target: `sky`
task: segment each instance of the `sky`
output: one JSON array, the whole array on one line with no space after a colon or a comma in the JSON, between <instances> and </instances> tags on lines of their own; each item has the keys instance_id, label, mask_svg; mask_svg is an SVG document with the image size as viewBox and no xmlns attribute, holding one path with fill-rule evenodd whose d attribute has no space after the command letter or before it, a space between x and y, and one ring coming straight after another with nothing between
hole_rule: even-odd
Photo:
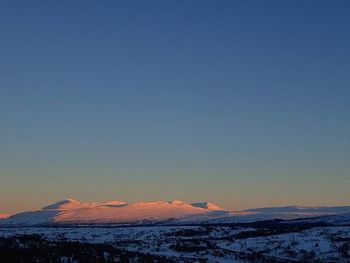
<instances>
[{"instance_id":1,"label":"sky","mask_svg":"<svg viewBox=\"0 0 350 263\"><path fill-rule=\"evenodd\" d=\"M202 1L198 0L162 1L20 1L6 0L0 2L0 214L38 208L64 198L72 198L83 201L123 200L128 202L179 199L189 202L207 200L231 210L255 207L286 205L350 205L350 1L269 1Z\"/></svg>"}]
</instances>

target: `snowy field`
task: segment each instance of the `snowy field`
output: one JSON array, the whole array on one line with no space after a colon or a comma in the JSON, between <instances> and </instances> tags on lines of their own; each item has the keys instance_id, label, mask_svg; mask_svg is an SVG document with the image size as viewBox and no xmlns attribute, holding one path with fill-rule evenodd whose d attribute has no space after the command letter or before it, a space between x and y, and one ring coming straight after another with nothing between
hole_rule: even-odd
<instances>
[{"instance_id":1,"label":"snowy field","mask_svg":"<svg viewBox=\"0 0 350 263\"><path fill-rule=\"evenodd\" d=\"M171 260L177 261L182 260L191 262L200 260L210 262L259 262L255 260L266 260L261 262L268 262L272 260L279 262L350 262L350 226L336 227L316 227L300 231L296 230L286 233L276 234L268 228L241 228L230 226L166 226L144 227L84 227L78 228L42 227L12 228L0 228L0 237L12 237L37 234L46 240L57 242L76 242L95 244L106 244L125 251L136 252L151 255L165 256Z\"/></svg>"}]
</instances>

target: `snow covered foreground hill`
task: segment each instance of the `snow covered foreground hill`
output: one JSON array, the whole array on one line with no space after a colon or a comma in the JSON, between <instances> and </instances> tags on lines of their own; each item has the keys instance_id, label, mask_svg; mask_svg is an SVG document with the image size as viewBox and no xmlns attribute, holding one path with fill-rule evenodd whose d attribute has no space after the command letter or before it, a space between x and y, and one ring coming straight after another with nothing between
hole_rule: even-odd
<instances>
[{"instance_id":1,"label":"snow covered foreground hill","mask_svg":"<svg viewBox=\"0 0 350 263\"><path fill-rule=\"evenodd\" d=\"M206 202L202 202L189 204L182 201L176 200L168 202L164 201L146 202L138 202L130 204L120 201L112 201L101 203L85 203L70 199L65 199L37 210L20 213L0 219L0 226L24 226L45 225L78 224L125 224L160 223L223 223L250 222L275 219L282 219L315 218L325 217L334 218L345 215L346 223L350 217L350 206L326 207L304 207L294 206L267 208L261 208L238 211L228 211L212 203Z\"/></svg>"}]
</instances>

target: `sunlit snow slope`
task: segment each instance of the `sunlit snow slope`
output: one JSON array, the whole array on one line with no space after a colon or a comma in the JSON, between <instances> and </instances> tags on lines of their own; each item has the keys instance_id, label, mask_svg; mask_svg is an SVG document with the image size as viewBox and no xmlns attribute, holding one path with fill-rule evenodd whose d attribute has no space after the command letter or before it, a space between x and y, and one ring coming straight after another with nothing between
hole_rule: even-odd
<instances>
[{"instance_id":1,"label":"sunlit snow slope","mask_svg":"<svg viewBox=\"0 0 350 263\"><path fill-rule=\"evenodd\" d=\"M293 206L251 209L240 211L228 211L216 205L209 202L201 202L189 204L178 200L170 201L138 202L130 204L120 201L111 201L100 203L84 203L71 199L65 199L37 210L17 214L0 219L0 225L30 225L65 224L105 224L161 222L166 222L181 223L188 222L201 223L205 222L218 223L250 222L277 219L283 219L287 220L303 218L328 217L335 218L332 222L337 221L347 222L350 215L350 206L324 207L309 207ZM326 218L330 223L332 218Z\"/></svg>"},{"instance_id":2,"label":"sunlit snow slope","mask_svg":"<svg viewBox=\"0 0 350 263\"><path fill-rule=\"evenodd\" d=\"M7 214L0 214L0 219L3 219L9 217L9 215Z\"/></svg>"},{"instance_id":3,"label":"sunlit snow slope","mask_svg":"<svg viewBox=\"0 0 350 263\"><path fill-rule=\"evenodd\" d=\"M213 204L207 203L202 204L211 204L201 206L189 204L178 200L167 202L163 201L147 202L139 202L130 204L120 201L112 201L101 203L84 203L70 199L65 199L38 210L16 214L6 219L1 220L0 224L23 225L31 225L57 223L117 223L139 222L150 221L179 220L194 218L209 218L218 214L222 214L222 210Z\"/></svg>"}]
</instances>

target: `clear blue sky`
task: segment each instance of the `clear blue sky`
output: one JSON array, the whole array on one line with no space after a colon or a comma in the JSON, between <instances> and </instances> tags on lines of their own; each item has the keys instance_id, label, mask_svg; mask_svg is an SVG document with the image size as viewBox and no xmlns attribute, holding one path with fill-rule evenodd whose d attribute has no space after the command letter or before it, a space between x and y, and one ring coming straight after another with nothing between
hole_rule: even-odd
<instances>
[{"instance_id":1,"label":"clear blue sky","mask_svg":"<svg viewBox=\"0 0 350 263\"><path fill-rule=\"evenodd\" d=\"M69 197L84 201L119 199L127 201L182 199L186 201L209 200L230 209L291 204L312 205L350 204L350 1L86 1L0 1L0 213L36 208L56 200Z\"/></svg>"}]
</instances>

